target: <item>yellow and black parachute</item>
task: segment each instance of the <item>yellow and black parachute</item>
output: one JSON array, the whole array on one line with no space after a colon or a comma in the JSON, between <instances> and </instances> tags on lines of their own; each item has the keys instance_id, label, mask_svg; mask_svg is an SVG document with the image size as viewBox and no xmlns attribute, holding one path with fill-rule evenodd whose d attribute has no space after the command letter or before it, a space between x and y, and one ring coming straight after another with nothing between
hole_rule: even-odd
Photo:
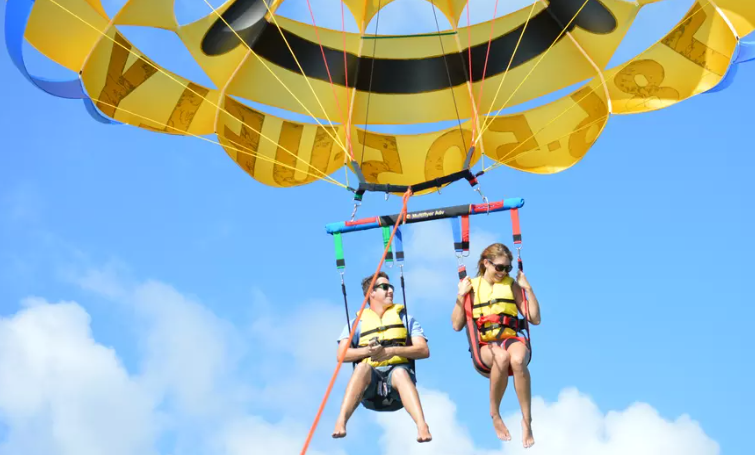
<instances>
[{"instance_id":1,"label":"yellow and black parachute","mask_svg":"<svg viewBox=\"0 0 755 455\"><path fill-rule=\"evenodd\" d=\"M633 114L659 109L728 84L738 63L753 58L753 48L740 40L755 28L755 0L697 0L682 20L665 37L630 61L611 69L605 69L642 7L659 0L541 0L507 15L470 26L459 25L466 0L428 0L452 25L451 29L417 36L367 35L366 26L392 0L343 0L357 22L358 33L327 29L275 15L283 0L230 0L215 10L207 1L207 16L185 25L177 24L173 0L130 0L111 18L99 0L6 0L6 41L11 58L28 80L52 95L83 100L93 118L108 123L124 123L162 133L199 136L214 135L231 158L254 179L266 185L288 187L326 178L347 165L367 184L408 185L441 179L475 165L484 155L495 164L539 174L557 173L577 163L596 142L611 114ZM142 53L118 31L121 26L151 27L174 32L217 88L206 87L170 72ZM69 80L53 81L28 73L21 50L24 40L52 60L77 74ZM377 133L368 126L420 124L458 120L447 129L419 134ZM559 99L521 112L500 114L503 110L578 84L579 88ZM296 122L254 109L241 99L313 117L310 123Z\"/></svg>"}]
</instances>

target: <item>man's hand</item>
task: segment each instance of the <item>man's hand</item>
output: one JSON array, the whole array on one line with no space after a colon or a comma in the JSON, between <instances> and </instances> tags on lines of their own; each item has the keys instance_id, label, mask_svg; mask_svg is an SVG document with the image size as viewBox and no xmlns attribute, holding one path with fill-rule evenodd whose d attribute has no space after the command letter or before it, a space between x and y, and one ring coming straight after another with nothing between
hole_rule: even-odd
<instances>
[{"instance_id":1,"label":"man's hand","mask_svg":"<svg viewBox=\"0 0 755 455\"><path fill-rule=\"evenodd\" d=\"M368 353L372 360L375 360L376 357L384 356L385 349L377 340L376 338L372 338L368 346Z\"/></svg>"},{"instance_id":2,"label":"man's hand","mask_svg":"<svg viewBox=\"0 0 755 455\"><path fill-rule=\"evenodd\" d=\"M380 351L375 353L371 355L371 360L374 361L379 362L387 360L394 356L393 351L390 347L386 348L380 345Z\"/></svg>"}]
</instances>

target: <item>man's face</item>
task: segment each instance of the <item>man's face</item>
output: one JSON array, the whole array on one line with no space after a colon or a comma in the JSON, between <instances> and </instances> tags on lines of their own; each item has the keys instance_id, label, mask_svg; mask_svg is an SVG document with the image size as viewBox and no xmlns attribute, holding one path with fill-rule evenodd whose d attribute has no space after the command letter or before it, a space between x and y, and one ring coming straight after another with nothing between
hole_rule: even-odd
<instances>
[{"instance_id":1,"label":"man's face","mask_svg":"<svg viewBox=\"0 0 755 455\"><path fill-rule=\"evenodd\" d=\"M371 302L372 302L384 305L391 305L393 302L393 287L387 278L379 277L376 281L372 291L371 292Z\"/></svg>"}]
</instances>

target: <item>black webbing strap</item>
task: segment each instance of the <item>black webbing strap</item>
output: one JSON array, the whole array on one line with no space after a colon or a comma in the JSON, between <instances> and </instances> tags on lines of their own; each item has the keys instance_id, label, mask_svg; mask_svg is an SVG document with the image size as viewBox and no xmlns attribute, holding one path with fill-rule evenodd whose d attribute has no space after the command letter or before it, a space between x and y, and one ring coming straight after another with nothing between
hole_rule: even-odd
<instances>
[{"instance_id":1,"label":"black webbing strap","mask_svg":"<svg viewBox=\"0 0 755 455\"><path fill-rule=\"evenodd\" d=\"M413 193L418 193L429 189L438 188L465 178L473 188L478 184L477 177L483 174L480 172L476 175L471 172L469 167L475 146L472 146L468 151L464 164L464 168L460 171L434 179L411 185L399 185L370 183L366 182L364 175L359 165L356 161L352 161L352 165L359 182L358 188L347 188L355 193L354 199L361 202L363 195L367 192L372 192L395 193L401 194L407 192L410 188Z\"/></svg>"}]
</instances>

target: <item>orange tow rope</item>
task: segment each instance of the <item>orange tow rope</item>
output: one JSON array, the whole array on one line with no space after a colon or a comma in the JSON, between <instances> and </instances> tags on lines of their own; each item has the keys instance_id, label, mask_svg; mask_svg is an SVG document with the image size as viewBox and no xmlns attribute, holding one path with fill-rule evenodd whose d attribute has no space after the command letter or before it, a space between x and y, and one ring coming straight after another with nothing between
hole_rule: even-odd
<instances>
[{"instance_id":1,"label":"orange tow rope","mask_svg":"<svg viewBox=\"0 0 755 455\"><path fill-rule=\"evenodd\" d=\"M310 429L300 455L304 455L307 450L319 422L320 418L340 369L346 352L345 350L338 355L338 363L330 381L313 423ZM398 227L406 218L408 201L412 194L411 188L404 195L402 201L403 205L376 271L373 275L370 288L374 286L378 274L385 260L386 255L392 244L393 239ZM351 344L354 333L354 328L358 325L363 311L368 300L368 296L366 295L361 306L356 319L350 330L347 346Z\"/></svg>"}]
</instances>

